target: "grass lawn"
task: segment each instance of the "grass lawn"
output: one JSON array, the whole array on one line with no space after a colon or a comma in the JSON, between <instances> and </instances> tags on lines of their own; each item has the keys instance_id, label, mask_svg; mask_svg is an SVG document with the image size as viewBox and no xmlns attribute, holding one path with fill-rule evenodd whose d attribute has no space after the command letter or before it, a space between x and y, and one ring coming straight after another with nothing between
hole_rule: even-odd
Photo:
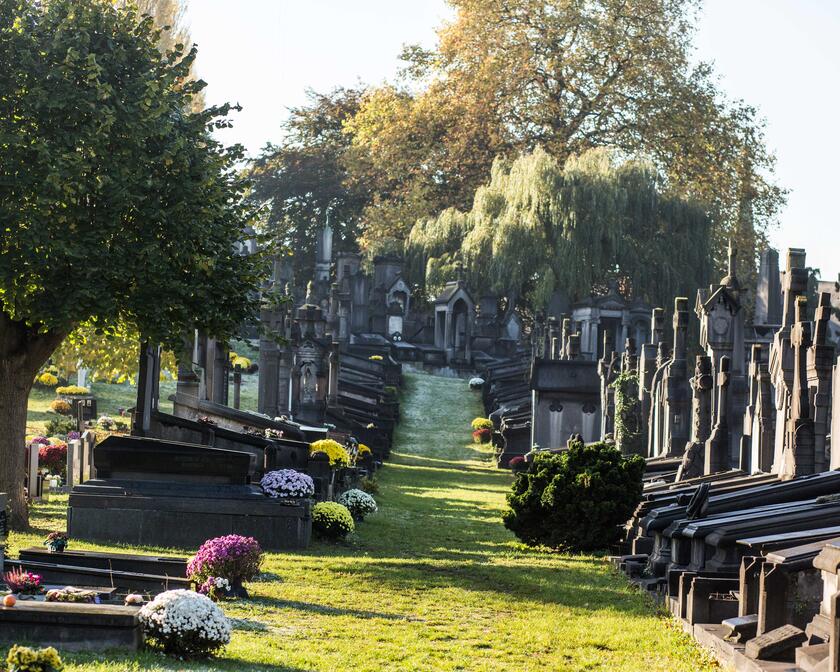
<instances>
[{"instance_id":1,"label":"grass lawn","mask_svg":"<svg viewBox=\"0 0 840 672\"><path fill-rule=\"evenodd\" d=\"M600 670L614 672L693 672L716 669L684 633L598 558L542 552L521 547L499 521L511 476L494 468L486 451L470 443L469 421L480 412L479 402L463 381L411 374L407 378L402 420L391 462L380 473L379 513L360 525L352 539L339 545L316 543L304 553L268 554L263 580L249 585L253 599L223 605L235 625L234 639L218 661L185 663L147 652L132 656L116 654L65 655L69 670L292 670L296 671L451 670ZM65 500L38 506L30 534L12 534L10 550L41 542L46 532L63 526ZM74 548L96 548L75 541Z\"/></svg>"},{"instance_id":2,"label":"grass lawn","mask_svg":"<svg viewBox=\"0 0 840 672\"><path fill-rule=\"evenodd\" d=\"M97 400L97 411L99 415L117 416L120 408L128 409L135 406L137 395L137 387L130 384L112 384L104 382L95 382L88 386ZM27 422L27 434L40 434L44 432L46 423L59 416L49 410L50 403L57 397L53 390L33 389L29 398ZM258 406L258 374L246 375L242 376L240 407L244 410L256 411ZM160 407L162 411L171 412L172 405L168 398L175 393L175 380L165 380L160 382ZM239 343L236 350L256 361L258 353L243 343ZM233 401L233 385L231 376L229 391L231 405Z\"/></svg>"}]
</instances>

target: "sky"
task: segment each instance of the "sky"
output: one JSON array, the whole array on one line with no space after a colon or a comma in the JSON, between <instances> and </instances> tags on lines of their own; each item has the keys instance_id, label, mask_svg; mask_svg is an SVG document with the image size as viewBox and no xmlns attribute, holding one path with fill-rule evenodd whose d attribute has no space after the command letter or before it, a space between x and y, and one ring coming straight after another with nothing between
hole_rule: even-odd
<instances>
[{"instance_id":1,"label":"sky","mask_svg":"<svg viewBox=\"0 0 840 672\"><path fill-rule=\"evenodd\" d=\"M770 234L771 244L782 252L789 247L806 248L808 265L821 269L823 279L836 279L840 270L840 221L835 212L836 157L840 156L840 136L832 130L838 121L840 57L840 2L829 0L706 0L699 17L696 43L698 60L713 61L723 90L733 99L742 99L756 107L767 122L766 143L775 154L777 183L789 190L788 203ZM307 88L323 92L338 86L381 83L394 77L399 67L398 56L403 44L435 45L435 29L452 14L443 0L190 0L187 18L193 40L199 45L197 72L208 83L207 98L210 103L237 102L244 107L224 137L227 142L241 142L253 156L268 142L281 139L280 127L288 109L305 103Z\"/></svg>"}]
</instances>

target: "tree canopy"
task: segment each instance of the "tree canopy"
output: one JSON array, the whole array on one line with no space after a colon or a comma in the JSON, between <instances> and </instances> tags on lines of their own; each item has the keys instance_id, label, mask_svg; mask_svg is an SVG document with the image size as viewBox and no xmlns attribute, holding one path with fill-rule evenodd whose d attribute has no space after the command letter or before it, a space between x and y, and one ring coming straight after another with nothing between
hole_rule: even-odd
<instances>
[{"instance_id":1,"label":"tree canopy","mask_svg":"<svg viewBox=\"0 0 840 672\"><path fill-rule=\"evenodd\" d=\"M614 278L625 293L663 306L677 294L681 294L707 283L710 275L710 218L697 203L662 192L659 175L651 164L635 161L622 161L616 150L594 149L562 162L541 149L512 162L496 160L489 183L477 189L472 207L467 213L449 208L436 217L420 220L411 230L407 246L409 267L414 275L425 276L433 292L452 276L456 264L462 261L475 291L503 295L515 303L523 298L535 309L543 308L557 289L573 300L581 299Z\"/></svg>"},{"instance_id":2,"label":"tree canopy","mask_svg":"<svg viewBox=\"0 0 840 672\"><path fill-rule=\"evenodd\" d=\"M496 156L514 159L539 147L562 163L597 147L613 147L626 157L638 157L649 163L670 194L704 204L711 217L714 265L724 268L726 240L731 237L748 259L756 254L786 195L772 181L774 159L765 146L763 124L752 107L740 101L729 101L718 89L711 65L693 61L693 26L699 1L691 0L449 0L457 12L453 21L441 27L438 46L431 52L414 46L405 50L406 67L402 81L366 91L359 112L345 126L353 141L348 157L352 174L367 181L373 192L364 213L365 228L362 243L371 250L403 241L417 218L434 216L448 207L468 209L479 186L485 182Z\"/></svg>"},{"instance_id":3,"label":"tree canopy","mask_svg":"<svg viewBox=\"0 0 840 672\"><path fill-rule=\"evenodd\" d=\"M351 137L344 132L344 125L359 109L361 90L339 88L324 96L309 91L309 105L292 109L284 128L285 138L280 145L268 145L254 162L251 171L253 187L250 197L255 205L265 207L265 225L292 254L291 261L298 282L309 280L314 266L316 233L324 225L328 214L334 230L334 248L339 251L355 251L363 210L368 202L368 190L363 183L351 179L345 163L345 155L351 143Z\"/></svg>"},{"instance_id":4,"label":"tree canopy","mask_svg":"<svg viewBox=\"0 0 840 672\"><path fill-rule=\"evenodd\" d=\"M139 20L133 9L115 6L106 0L52 0L46 4L23 0L0 0L0 341L0 489L11 494L15 521L24 521L22 446L27 398L34 374L69 333L82 324L101 334L131 327L143 338L177 347L184 331L199 327L223 339L256 313L258 299L251 290L258 285L263 265L233 252L253 213L243 200L245 184L234 169L243 156L241 147L223 148L209 130L227 124L229 105L193 112L191 103L204 84L189 77L196 52L177 45L165 54L159 50L160 34L151 17Z\"/></svg>"}]
</instances>

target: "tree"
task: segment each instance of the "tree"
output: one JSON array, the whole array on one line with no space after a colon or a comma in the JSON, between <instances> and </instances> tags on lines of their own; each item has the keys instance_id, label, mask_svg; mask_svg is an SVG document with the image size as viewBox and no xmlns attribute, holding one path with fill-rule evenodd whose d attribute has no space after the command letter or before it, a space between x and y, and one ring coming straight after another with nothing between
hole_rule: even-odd
<instances>
[{"instance_id":1,"label":"tree","mask_svg":"<svg viewBox=\"0 0 840 672\"><path fill-rule=\"evenodd\" d=\"M130 325L120 325L106 334L97 332L93 326L83 325L74 330L62 343L49 359L66 376L82 368L86 369L94 380L121 383L135 380L139 369L138 344L141 339L139 331ZM173 377L177 374L177 364L175 354L170 351L162 351L161 356L161 371Z\"/></svg>"},{"instance_id":2,"label":"tree","mask_svg":"<svg viewBox=\"0 0 840 672\"><path fill-rule=\"evenodd\" d=\"M455 266L461 259L467 267L471 286L481 293L493 293L506 296L511 307L523 298L532 309L542 309L557 289L574 301L606 287L608 280L615 279L624 293L662 306L674 296L707 284L710 276L710 221L702 206L663 191L657 172L649 163L622 160L616 150L596 149L568 158L564 163L540 149L513 162L496 161L488 184L477 189L472 209L465 213L448 208L435 218L420 220L411 230L406 250L409 270L415 276L425 277L432 293L451 277Z\"/></svg>"},{"instance_id":3,"label":"tree","mask_svg":"<svg viewBox=\"0 0 840 672\"><path fill-rule=\"evenodd\" d=\"M156 26L160 29L158 41L158 47L164 54L174 49L178 43L187 47L192 46L190 34L185 22L185 16L188 4L187 0L117 0L116 5L135 8L139 16L148 15L152 17ZM194 94L191 104L193 111L199 111L204 108L205 102L203 92L199 91ZM195 79L194 63L190 70L191 76Z\"/></svg>"},{"instance_id":4,"label":"tree","mask_svg":"<svg viewBox=\"0 0 840 672\"><path fill-rule=\"evenodd\" d=\"M292 109L289 118L284 125L285 137L281 144L267 146L253 164L251 171L253 189L250 198L256 205L265 207L267 214L265 223L267 230L292 251L292 263L298 283L310 279L314 265L316 233L325 224L328 214L334 230L334 246L337 251L355 251L363 208L368 202L367 188L360 182L351 183L343 160L351 140L343 131L344 124L359 110L361 90L339 88L327 94L309 93L309 105Z\"/></svg>"},{"instance_id":5,"label":"tree","mask_svg":"<svg viewBox=\"0 0 840 672\"><path fill-rule=\"evenodd\" d=\"M263 265L233 252L252 214L242 198L245 185L234 169L243 156L242 147L224 148L211 136L210 128L227 125L228 105L191 113L191 102L202 86L188 75L196 53L178 47L164 54L157 47L161 35L149 16L139 22L133 10L115 7L106 0L53 0L44 4L21 0L0 0L0 319L0 489L10 494L13 524L25 525L28 517L23 490L23 445L28 396L35 374L66 336L83 323L101 334L130 325L143 339L177 348L184 332L197 327L223 339L258 310L255 288Z\"/></svg>"},{"instance_id":6,"label":"tree","mask_svg":"<svg viewBox=\"0 0 840 672\"><path fill-rule=\"evenodd\" d=\"M693 26L698 0L449 0L457 12L454 20L439 31L439 44L433 52L414 47L405 50L405 84L368 91L348 130L353 136L352 160L356 171L369 177L375 193L364 217L368 225L363 239L370 246L385 238L405 238L415 219L434 215L451 206L466 210L497 155L511 159L540 147L562 163L595 147L612 147L629 157L642 157L653 165L673 194L704 203L712 217L715 266L724 268L726 240L731 236L746 256L752 256L766 228L771 225L786 195L772 183L773 158L764 144L763 124L751 106L727 100L716 87L711 66L692 63ZM386 216L394 208L403 210L401 218Z\"/></svg>"}]
</instances>

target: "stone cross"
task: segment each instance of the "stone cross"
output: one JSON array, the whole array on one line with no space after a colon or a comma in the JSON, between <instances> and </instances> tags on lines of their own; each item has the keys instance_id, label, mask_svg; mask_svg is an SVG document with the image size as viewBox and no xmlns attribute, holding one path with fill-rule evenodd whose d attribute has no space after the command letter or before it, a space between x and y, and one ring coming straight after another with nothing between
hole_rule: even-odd
<instances>
[{"instance_id":1,"label":"stone cross","mask_svg":"<svg viewBox=\"0 0 840 672\"><path fill-rule=\"evenodd\" d=\"M786 269L782 285L783 297L782 328L775 333L770 355L769 370L772 384L775 390L776 415L775 428L773 473L780 473L787 439L787 422L790 416L791 391L793 386L794 370L794 356L790 338L791 328L795 320L795 306L797 297L801 296L807 289L808 272L805 268L805 250L791 248L787 250Z\"/></svg>"},{"instance_id":2,"label":"stone cross","mask_svg":"<svg viewBox=\"0 0 840 672\"><path fill-rule=\"evenodd\" d=\"M661 454L666 445L663 441L664 434L665 416L664 399L665 393L663 382L668 360L667 346L663 341L659 341L657 348L656 367L651 384L651 406L649 422L648 447L648 456L654 457Z\"/></svg>"},{"instance_id":3,"label":"stone cross","mask_svg":"<svg viewBox=\"0 0 840 672\"><path fill-rule=\"evenodd\" d=\"M697 355L696 360L695 372L690 382L692 393L692 412L691 437L686 447L676 480L684 480L701 476L704 472L705 443L711 432L713 379L711 359L704 355Z\"/></svg>"},{"instance_id":4,"label":"stone cross","mask_svg":"<svg viewBox=\"0 0 840 672\"><path fill-rule=\"evenodd\" d=\"M786 424L786 437L780 474L781 478L791 478L814 473L815 460L814 423L810 415L807 373L807 351L812 346L811 324L807 319L807 298L799 295L795 303L795 322L791 328L791 344L794 352L793 385L791 391L789 417Z\"/></svg>"},{"instance_id":5,"label":"stone cross","mask_svg":"<svg viewBox=\"0 0 840 672\"><path fill-rule=\"evenodd\" d=\"M605 332L603 338L603 355L598 364L598 373L600 380L601 406L601 437L614 433L614 419L615 407L614 390L611 386L617 375L617 365L618 359L615 352L608 352L609 339Z\"/></svg>"},{"instance_id":6,"label":"stone cross","mask_svg":"<svg viewBox=\"0 0 840 672\"><path fill-rule=\"evenodd\" d=\"M673 321L674 350L671 359L668 363L663 377L663 401L665 408L662 448L667 456L680 456L684 450L690 433L689 427L691 402L687 371L686 350L687 333L689 320L688 299L684 297L676 297Z\"/></svg>"},{"instance_id":7,"label":"stone cross","mask_svg":"<svg viewBox=\"0 0 840 672\"><path fill-rule=\"evenodd\" d=\"M708 475L728 470L730 466L728 407L728 396L731 377L731 360L727 355L720 358L717 378L718 402L716 406L715 423L710 436L705 445L705 458L704 473Z\"/></svg>"},{"instance_id":8,"label":"stone cross","mask_svg":"<svg viewBox=\"0 0 840 672\"><path fill-rule=\"evenodd\" d=\"M828 324L831 318L831 294L823 291L820 295L815 314L813 343L807 353L807 376L810 400L812 404L811 415L814 424L815 458L814 471L818 473L827 469L830 461L827 451L827 435L830 429L831 381L834 356L834 345L827 343ZM840 399L836 403L840 404Z\"/></svg>"}]
</instances>

